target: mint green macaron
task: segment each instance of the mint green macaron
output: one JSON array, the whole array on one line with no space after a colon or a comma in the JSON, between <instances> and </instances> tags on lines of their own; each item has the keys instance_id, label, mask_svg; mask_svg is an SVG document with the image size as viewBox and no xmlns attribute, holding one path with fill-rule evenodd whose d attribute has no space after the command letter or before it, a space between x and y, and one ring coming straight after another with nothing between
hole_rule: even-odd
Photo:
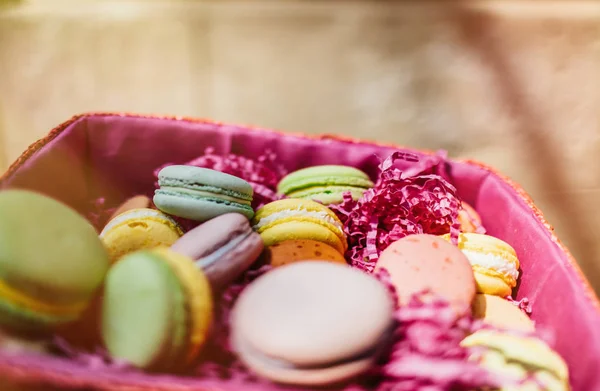
<instances>
[{"instance_id":1,"label":"mint green macaron","mask_svg":"<svg viewBox=\"0 0 600 391\"><path fill-rule=\"evenodd\" d=\"M326 205L337 204L343 202L343 193L350 192L352 198L356 200L362 197L365 191L374 185L366 173L353 167L338 165L320 165L306 168L290 173L279 182L278 187L278 192L285 195L290 198L308 199L320 202Z\"/></svg>"},{"instance_id":2,"label":"mint green macaron","mask_svg":"<svg viewBox=\"0 0 600 391\"><path fill-rule=\"evenodd\" d=\"M158 183L160 188L156 190L153 200L156 207L165 213L172 215L197 221L203 222L226 213L240 213L250 220L255 213L251 205L253 197L253 187L243 179L211 169L182 165L173 165L163 168L158 175Z\"/></svg>"}]
</instances>

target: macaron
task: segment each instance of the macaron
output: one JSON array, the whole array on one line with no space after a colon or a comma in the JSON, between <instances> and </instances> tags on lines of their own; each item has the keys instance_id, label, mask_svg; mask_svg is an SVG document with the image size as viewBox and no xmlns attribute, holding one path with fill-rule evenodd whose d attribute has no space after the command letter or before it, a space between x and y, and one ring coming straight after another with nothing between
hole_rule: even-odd
<instances>
[{"instance_id":1,"label":"macaron","mask_svg":"<svg viewBox=\"0 0 600 391\"><path fill-rule=\"evenodd\" d=\"M299 239L300 240L289 240L277 243L269 247L266 252L266 260L271 266L276 267L295 262L307 260L327 261L342 264L346 264L346 260L341 253L331 246L319 241Z\"/></svg>"},{"instance_id":2,"label":"macaron","mask_svg":"<svg viewBox=\"0 0 600 391\"><path fill-rule=\"evenodd\" d=\"M482 221L480 216L475 209L466 202L462 201L458 216L458 220L460 224L460 232L472 233L476 232L478 228L482 225Z\"/></svg>"},{"instance_id":3,"label":"macaron","mask_svg":"<svg viewBox=\"0 0 600 391\"><path fill-rule=\"evenodd\" d=\"M469 260L472 266L476 280L478 293L482 293L491 294L503 297L509 296L516 285L519 275L519 270L520 264L515 251L509 244L497 238L488 235L473 233L460 233L458 243L458 248L462 250ZM450 240L449 234L443 236L446 240Z\"/></svg>"},{"instance_id":4,"label":"macaron","mask_svg":"<svg viewBox=\"0 0 600 391\"><path fill-rule=\"evenodd\" d=\"M190 258L162 247L149 250L144 250L129 254L111 268L107 276L102 311L102 336L108 352L112 358L124 360L134 367L154 371L178 370L184 368L196 358L207 340L209 331L213 318L213 298L208 280Z\"/></svg>"},{"instance_id":5,"label":"macaron","mask_svg":"<svg viewBox=\"0 0 600 391\"><path fill-rule=\"evenodd\" d=\"M25 190L6 190L0 192L0 326L13 330L28 332L52 332L56 326L75 320L85 311L96 291L101 285L110 266L109 257L93 226L75 210L60 202L41 194Z\"/></svg>"},{"instance_id":6,"label":"macaron","mask_svg":"<svg viewBox=\"0 0 600 391\"><path fill-rule=\"evenodd\" d=\"M517 330L527 332L531 332L535 331L534 323L519 307L505 299L497 296L485 294L476 294L472 304L472 312L474 317L481 320L486 324L502 329Z\"/></svg>"},{"instance_id":7,"label":"macaron","mask_svg":"<svg viewBox=\"0 0 600 391\"><path fill-rule=\"evenodd\" d=\"M261 236L266 246L270 246L288 240L313 240L324 243L334 248L342 254L347 250L347 243L342 224L334 212L325 206L314 201L301 199L284 199L269 203L258 210L252 221L253 227Z\"/></svg>"},{"instance_id":8,"label":"macaron","mask_svg":"<svg viewBox=\"0 0 600 391\"><path fill-rule=\"evenodd\" d=\"M534 337L520 336L512 334L488 330L480 330L469 336L462 341L462 345L472 349L471 360L477 361L485 368L496 374L507 383L501 390L554 391L569 391L569 374L567 365L560 356L543 341Z\"/></svg>"},{"instance_id":9,"label":"macaron","mask_svg":"<svg viewBox=\"0 0 600 391\"><path fill-rule=\"evenodd\" d=\"M253 197L253 187L243 179L224 173L210 169L183 165L171 165L160 170L158 174L159 189L155 190L154 202L158 209L166 213L176 216L202 222L226 213L239 213L251 219L255 213L251 205Z\"/></svg>"},{"instance_id":10,"label":"macaron","mask_svg":"<svg viewBox=\"0 0 600 391\"><path fill-rule=\"evenodd\" d=\"M260 255L263 249L263 242L259 235L253 231L247 218L239 213L228 213L211 219L188 232L173 244L171 250L183 254L193 259L197 267L202 269L214 289L223 288L236 279L254 263Z\"/></svg>"},{"instance_id":11,"label":"macaron","mask_svg":"<svg viewBox=\"0 0 600 391\"><path fill-rule=\"evenodd\" d=\"M463 313L469 312L471 304L476 292L474 278L470 263L466 257L459 249L443 239L437 236L425 234L418 234L405 237L391 244L381 253L374 271L384 269L389 273L392 283L396 290L400 306L408 303L413 295L425 291L447 300L458 312Z\"/></svg>"},{"instance_id":12,"label":"macaron","mask_svg":"<svg viewBox=\"0 0 600 391\"><path fill-rule=\"evenodd\" d=\"M147 249L159 246L170 246L183 235L183 230L174 219L160 211L152 209L145 208L129 210L113 218L104 228L100 234L101 239L107 249L112 261L115 261L129 253L143 249Z\"/></svg>"},{"instance_id":13,"label":"macaron","mask_svg":"<svg viewBox=\"0 0 600 391\"><path fill-rule=\"evenodd\" d=\"M356 200L362 197L365 191L374 185L367 174L356 168L342 165L321 165L306 168L295 171L282 178L278 185L278 192L285 195L290 198L311 199L322 203L326 205L333 204L338 204L342 202L344 193L350 192L352 198Z\"/></svg>"},{"instance_id":14,"label":"macaron","mask_svg":"<svg viewBox=\"0 0 600 391\"><path fill-rule=\"evenodd\" d=\"M311 387L337 383L355 377L371 368L388 342L394 323L393 316L394 304L385 286L372 276L349 266L328 262L308 261L289 264L272 270L258 278L243 290L232 311L231 324L231 337L232 345L242 362L256 374L276 382Z\"/></svg>"},{"instance_id":15,"label":"macaron","mask_svg":"<svg viewBox=\"0 0 600 391\"><path fill-rule=\"evenodd\" d=\"M134 209L143 209L150 208L152 204L152 200L144 195L139 195L131 197L118 206L110 217L109 221L121 214Z\"/></svg>"}]
</instances>

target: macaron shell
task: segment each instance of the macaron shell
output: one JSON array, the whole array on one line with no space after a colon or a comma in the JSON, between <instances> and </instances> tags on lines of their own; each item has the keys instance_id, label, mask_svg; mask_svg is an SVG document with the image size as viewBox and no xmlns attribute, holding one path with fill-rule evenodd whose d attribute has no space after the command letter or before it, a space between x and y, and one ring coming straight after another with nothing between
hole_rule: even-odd
<instances>
[{"instance_id":1,"label":"macaron shell","mask_svg":"<svg viewBox=\"0 0 600 391\"><path fill-rule=\"evenodd\" d=\"M164 247L153 249L154 253L161 256L178 278L185 295L186 308L187 340L187 353L185 356L184 363L189 363L197 356L207 339L213 319L213 298L210 283L206 276L200 271L195 266L191 259L185 256L172 251Z\"/></svg>"},{"instance_id":2,"label":"macaron shell","mask_svg":"<svg viewBox=\"0 0 600 391\"><path fill-rule=\"evenodd\" d=\"M339 236L335 234L334 228L327 228L324 224L311 221L296 221L292 220L287 222L278 224L264 230L260 234L265 246L271 246L289 240L294 240L305 239L312 240L324 243L332 247L341 254L343 254L348 245L344 241L340 240Z\"/></svg>"},{"instance_id":3,"label":"macaron shell","mask_svg":"<svg viewBox=\"0 0 600 391\"><path fill-rule=\"evenodd\" d=\"M175 340L173 336L183 319L179 319L175 312L183 306L183 293L180 284L168 265L146 251L127 255L111 269L107 276L103 306L102 327L103 340L111 356L126 360L136 367L151 368L157 365L160 360L164 360L165 351L171 350ZM179 344L184 340L180 337Z\"/></svg>"},{"instance_id":4,"label":"macaron shell","mask_svg":"<svg viewBox=\"0 0 600 391\"><path fill-rule=\"evenodd\" d=\"M45 313L38 310L26 308L21 306L17 306L4 298L0 298L0 324L11 331L28 334L41 334L52 331L60 325L77 319L77 314L73 313L60 314L56 313Z\"/></svg>"},{"instance_id":5,"label":"macaron shell","mask_svg":"<svg viewBox=\"0 0 600 391\"><path fill-rule=\"evenodd\" d=\"M0 190L0 279L7 288L23 296L46 305L73 308L75 313L83 311L93 294L102 282L110 265L107 253L94 227L76 211L62 203L40 194L24 190Z\"/></svg>"},{"instance_id":6,"label":"macaron shell","mask_svg":"<svg viewBox=\"0 0 600 391\"><path fill-rule=\"evenodd\" d=\"M289 240L274 244L267 248L267 261L271 266L276 267L285 265L291 263L308 260L326 261L335 263L346 264L345 258L334 248L322 242L311 240L299 239L297 240Z\"/></svg>"},{"instance_id":7,"label":"macaron shell","mask_svg":"<svg viewBox=\"0 0 600 391\"><path fill-rule=\"evenodd\" d=\"M304 211L320 213L326 216L341 226L341 222L335 213L326 206L311 200L287 198L286 199L278 200L267 204L258 210L257 210L252 223L254 226L262 219L278 212L291 211Z\"/></svg>"},{"instance_id":8,"label":"macaron shell","mask_svg":"<svg viewBox=\"0 0 600 391\"><path fill-rule=\"evenodd\" d=\"M552 390L568 390L568 381L569 373L567 365L561 357L544 342L538 338L521 336L488 330L480 330L464 339L461 344L466 347L483 347L490 348L489 352L483 353L483 365L501 373L508 373L517 366L522 366L524 378L527 374L525 368L537 369L537 372L546 371L552 374L554 378L549 381L554 387L550 388L531 388L535 390L547 389ZM485 359L489 353L496 355L494 360ZM504 362L498 360L500 354Z\"/></svg>"},{"instance_id":9,"label":"macaron shell","mask_svg":"<svg viewBox=\"0 0 600 391\"><path fill-rule=\"evenodd\" d=\"M250 267L258 258L262 252L264 246L261 237L251 229L248 219L242 215L235 213L229 213L214 218L194 228L172 245L171 250L188 256L196 262L196 266L202 269L214 289L220 289L228 285Z\"/></svg>"},{"instance_id":10,"label":"macaron shell","mask_svg":"<svg viewBox=\"0 0 600 391\"><path fill-rule=\"evenodd\" d=\"M373 183L365 173L353 167L338 165L323 165L308 167L291 173L282 179L278 185L278 192L287 194L296 190L314 186L325 185L355 186L358 187L369 188L373 186Z\"/></svg>"},{"instance_id":11,"label":"macaron shell","mask_svg":"<svg viewBox=\"0 0 600 391\"><path fill-rule=\"evenodd\" d=\"M351 196L355 201L361 198L367 189L363 188L356 188L345 186L318 186L292 192L287 195L288 197L293 198L308 199L322 203L325 205L338 204L343 202L343 197L345 193L350 192Z\"/></svg>"},{"instance_id":12,"label":"macaron shell","mask_svg":"<svg viewBox=\"0 0 600 391\"><path fill-rule=\"evenodd\" d=\"M251 201L253 194L253 188L247 181L229 174L206 168L183 165L172 165L164 168L158 173L159 185L161 185L161 182L172 180L177 181L182 188L194 188L194 185L209 186L238 193Z\"/></svg>"},{"instance_id":13,"label":"macaron shell","mask_svg":"<svg viewBox=\"0 0 600 391\"><path fill-rule=\"evenodd\" d=\"M234 339L233 343L237 350L239 355L244 358L244 363L255 373L274 382L292 384L300 384L304 386L317 386L336 383L348 380L353 377L366 371L374 365L375 360L375 356L337 365L315 369L302 369L290 367L271 365L271 362L250 349L234 334L232 337Z\"/></svg>"},{"instance_id":14,"label":"macaron shell","mask_svg":"<svg viewBox=\"0 0 600 391\"><path fill-rule=\"evenodd\" d=\"M195 198L188 194L181 194L161 193L160 188L155 194L153 199L156 206L162 211L172 215L197 221L204 222L223 214L230 213L238 213L243 215L250 219L254 216L254 212L251 206L220 199L216 195L212 197L199 197Z\"/></svg>"},{"instance_id":15,"label":"macaron shell","mask_svg":"<svg viewBox=\"0 0 600 391\"><path fill-rule=\"evenodd\" d=\"M448 300L458 312L465 312L470 310L471 303L476 293L474 276L469 261L459 249L440 237L424 234L418 234L405 237L393 243L382 252L375 268L376 271L383 268L387 270L398 293L399 304L406 304L415 293L427 290Z\"/></svg>"},{"instance_id":16,"label":"macaron shell","mask_svg":"<svg viewBox=\"0 0 600 391\"><path fill-rule=\"evenodd\" d=\"M512 287L507 284L502 276L487 270L478 267L474 267L473 270L476 283L477 293L481 293L499 296L502 297L510 296L512 292Z\"/></svg>"},{"instance_id":17,"label":"macaron shell","mask_svg":"<svg viewBox=\"0 0 600 391\"><path fill-rule=\"evenodd\" d=\"M145 249L150 249L159 246L170 246L178 240L183 234L181 227L172 219L168 216L159 211L151 209L135 209L124 213L111 220L102 232L100 236L113 262L132 252Z\"/></svg>"},{"instance_id":18,"label":"macaron shell","mask_svg":"<svg viewBox=\"0 0 600 391\"><path fill-rule=\"evenodd\" d=\"M393 304L387 289L373 277L348 266L328 262L306 261L279 267L261 276L244 290L235 305L232 314L232 329L239 341L262 355L281 360L297 366L325 367L369 350L380 344L392 323Z\"/></svg>"},{"instance_id":19,"label":"macaron shell","mask_svg":"<svg viewBox=\"0 0 600 391\"><path fill-rule=\"evenodd\" d=\"M533 321L521 310L514 304L505 299L497 296L485 294L477 294L472 305L473 316L478 319L489 325L503 329L519 330L526 332L531 332L535 331L535 327Z\"/></svg>"}]
</instances>

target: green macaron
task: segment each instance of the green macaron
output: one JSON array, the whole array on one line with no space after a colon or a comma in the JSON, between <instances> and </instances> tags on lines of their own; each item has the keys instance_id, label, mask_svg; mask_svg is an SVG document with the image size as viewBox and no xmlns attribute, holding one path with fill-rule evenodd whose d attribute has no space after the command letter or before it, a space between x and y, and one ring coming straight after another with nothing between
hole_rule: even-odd
<instances>
[{"instance_id":1,"label":"green macaron","mask_svg":"<svg viewBox=\"0 0 600 391\"><path fill-rule=\"evenodd\" d=\"M353 167L338 165L320 165L306 168L290 173L279 182L278 187L278 192L285 195L290 198L294 198L309 199L320 202L326 205L334 204L338 204L342 202L344 193L349 192L354 200L360 199L367 189L373 187L373 183L367 175L360 170Z\"/></svg>"},{"instance_id":2,"label":"green macaron","mask_svg":"<svg viewBox=\"0 0 600 391\"><path fill-rule=\"evenodd\" d=\"M102 333L104 342L109 353L113 358L124 360L136 367L152 370L172 370L183 369L196 358L207 339L213 316L213 306L211 289L207 278L195 265L192 259L174 252L165 247L160 247L152 250L143 250L124 256L110 271L106 279L102 315Z\"/></svg>"},{"instance_id":3,"label":"green macaron","mask_svg":"<svg viewBox=\"0 0 600 391\"><path fill-rule=\"evenodd\" d=\"M21 331L46 332L61 324L77 319L83 312L102 283L109 267L108 255L93 226L77 212L64 204L46 196L26 190L7 190L0 192L0 326Z\"/></svg>"},{"instance_id":4,"label":"green macaron","mask_svg":"<svg viewBox=\"0 0 600 391\"><path fill-rule=\"evenodd\" d=\"M180 217L203 222L226 213L239 213L250 219L255 215L251 204L253 196L253 188L249 183L240 178L214 170L192 166L178 165L164 167L158 174L159 189L156 190L153 201L156 206L165 213Z\"/></svg>"}]
</instances>

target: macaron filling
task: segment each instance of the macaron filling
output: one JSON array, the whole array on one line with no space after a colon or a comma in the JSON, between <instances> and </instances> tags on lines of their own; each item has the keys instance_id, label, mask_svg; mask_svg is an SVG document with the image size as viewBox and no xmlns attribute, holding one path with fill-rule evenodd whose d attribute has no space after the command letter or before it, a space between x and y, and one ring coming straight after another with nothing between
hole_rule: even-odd
<instances>
[{"instance_id":1,"label":"macaron filling","mask_svg":"<svg viewBox=\"0 0 600 391\"><path fill-rule=\"evenodd\" d=\"M195 264L202 269L206 270L211 268L211 266L221 259L228 253L236 248L254 232L249 226L245 231L239 233L239 235L234 238L227 243L213 251L207 255L196 260Z\"/></svg>"},{"instance_id":2,"label":"macaron filling","mask_svg":"<svg viewBox=\"0 0 600 391\"><path fill-rule=\"evenodd\" d=\"M367 360L375 360L387 345L394 329L391 325L377 342L374 346L358 352L349 356L326 362L319 361L309 364L303 364L297 363L278 357L266 354L253 347L251 343L243 340L238 336L235 340L236 348L242 351L256 360L270 367L297 370L314 370L327 369L344 366L350 364Z\"/></svg>"},{"instance_id":3,"label":"macaron filling","mask_svg":"<svg viewBox=\"0 0 600 391\"><path fill-rule=\"evenodd\" d=\"M356 200L360 198L368 188L357 187L349 186L346 187L342 186L314 186L316 187L311 187L297 190L286 194L292 198L314 198L318 200L318 196L340 194L350 192L352 197Z\"/></svg>"},{"instance_id":4,"label":"macaron filling","mask_svg":"<svg viewBox=\"0 0 600 391\"><path fill-rule=\"evenodd\" d=\"M252 201L252 194L248 194L228 189L202 184L197 182L171 178L159 178L158 183L161 189L174 189L177 191L188 191L193 192L197 191L202 192L229 196L237 200L243 200Z\"/></svg>"},{"instance_id":5,"label":"macaron filling","mask_svg":"<svg viewBox=\"0 0 600 391\"><path fill-rule=\"evenodd\" d=\"M285 194L289 194L293 192L312 187L318 187L326 185L338 187L350 187L367 189L373 187L373 182L368 179L357 177L346 178L344 177L314 177L302 181L298 181L290 185L285 188Z\"/></svg>"},{"instance_id":6,"label":"macaron filling","mask_svg":"<svg viewBox=\"0 0 600 391\"><path fill-rule=\"evenodd\" d=\"M473 267L480 267L485 269L489 269L501 274L515 283L518 278L519 272L515 264L498 255L491 253L485 253L469 250L462 250Z\"/></svg>"},{"instance_id":7,"label":"macaron filling","mask_svg":"<svg viewBox=\"0 0 600 391\"><path fill-rule=\"evenodd\" d=\"M160 190L167 192L181 194L187 194L194 197L208 198L217 197L220 199L243 204L250 205L252 200L251 197L245 197L240 193L228 191L212 187L204 186L199 189L193 189L181 187L169 186L161 186Z\"/></svg>"},{"instance_id":8,"label":"macaron filling","mask_svg":"<svg viewBox=\"0 0 600 391\"><path fill-rule=\"evenodd\" d=\"M309 217L324 221L334 226L338 230L341 235L344 235L342 224L325 211L309 211L305 209L300 208L296 209L289 209L276 212L260 219L253 227L254 230L258 230L278 220L285 219L292 217Z\"/></svg>"},{"instance_id":9,"label":"macaron filling","mask_svg":"<svg viewBox=\"0 0 600 391\"><path fill-rule=\"evenodd\" d=\"M76 303L69 305L56 305L40 301L40 300L30 297L12 288L4 282L0 280L0 296L14 305L22 307L26 309L42 313L47 315L70 316L75 316L83 311L87 305L87 302Z\"/></svg>"},{"instance_id":10,"label":"macaron filling","mask_svg":"<svg viewBox=\"0 0 600 391\"><path fill-rule=\"evenodd\" d=\"M195 200L204 201L209 201L211 202L229 205L235 205L241 208L253 211L251 206L251 202L246 200L237 200L233 201L226 199L224 195L213 193L208 193L207 195L203 195L192 192L185 192L180 189L175 189L171 190L162 188L155 190L155 195L159 195L179 197L183 195Z\"/></svg>"}]
</instances>

